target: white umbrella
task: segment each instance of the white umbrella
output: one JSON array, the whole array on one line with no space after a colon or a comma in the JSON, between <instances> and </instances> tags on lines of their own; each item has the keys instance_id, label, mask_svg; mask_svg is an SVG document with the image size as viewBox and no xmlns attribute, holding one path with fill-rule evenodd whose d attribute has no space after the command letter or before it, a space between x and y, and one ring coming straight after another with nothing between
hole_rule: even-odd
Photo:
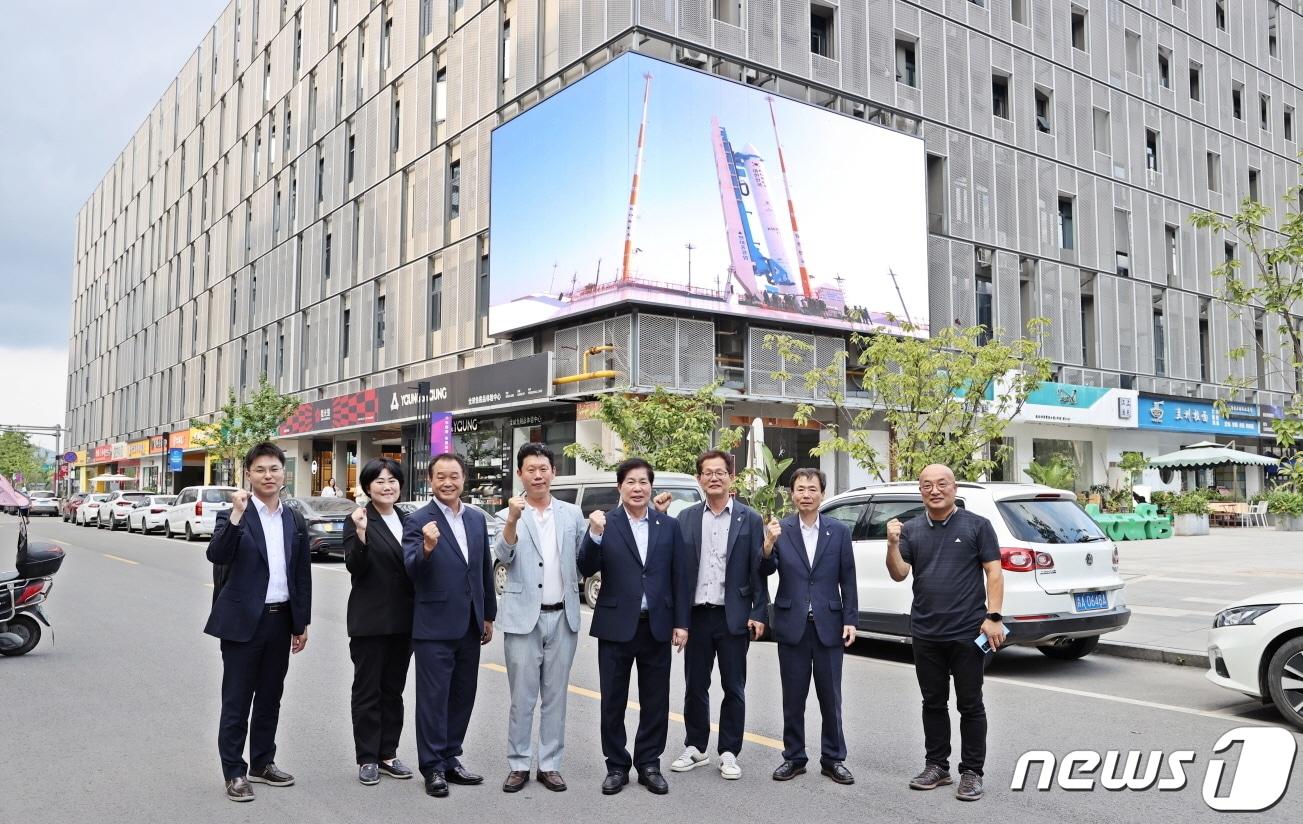
<instances>
[{"instance_id":1,"label":"white umbrella","mask_svg":"<svg viewBox=\"0 0 1303 824\"><path fill-rule=\"evenodd\" d=\"M135 482L136 478L127 475L117 474L106 474L97 476L90 479L90 483L114 483Z\"/></svg>"}]
</instances>

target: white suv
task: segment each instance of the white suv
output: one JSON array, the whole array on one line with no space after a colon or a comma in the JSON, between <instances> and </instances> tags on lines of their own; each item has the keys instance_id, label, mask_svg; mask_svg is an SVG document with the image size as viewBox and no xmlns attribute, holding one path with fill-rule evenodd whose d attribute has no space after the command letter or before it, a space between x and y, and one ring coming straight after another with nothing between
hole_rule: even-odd
<instances>
[{"instance_id":1,"label":"white suv","mask_svg":"<svg viewBox=\"0 0 1303 824\"><path fill-rule=\"evenodd\" d=\"M231 508L231 497L238 488L226 486L194 486L182 489L163 519L163 531L167 538L184 535L187 540L193 540L198 537L211 537L215 527L216 512Z\"/></svg>"},{"instance_id":2,"label":"white suv","mask_svg":"<svg viewBox=\"0 0 1303 824\"><path fill-rule=\"evenodd\" d=\"M1005 587L1002 611L1009 634L1008 643L1034 646L1049 657L1067 660L1083 657L1095 649L1102 634L1123 628L1129 620L1117 548L1078 504L1073 493L1038 485L960 482L956 504L991 520L999 540ZM913 578L898 583L891 580L885 566L887 523L894 518L905 521L926 513L916 483L891 483L852 490L826 500L821 514L845 522L852 532L859 600L859 635L866 636L909 637Z\"/></svg>"}]
</instances>

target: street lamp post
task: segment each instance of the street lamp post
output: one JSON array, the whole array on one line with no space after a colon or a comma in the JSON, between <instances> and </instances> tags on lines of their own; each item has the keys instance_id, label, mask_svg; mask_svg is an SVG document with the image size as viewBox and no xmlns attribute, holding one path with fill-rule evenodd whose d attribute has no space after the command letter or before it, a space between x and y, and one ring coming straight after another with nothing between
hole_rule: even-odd
<instances>
[{"instance_id":1,"label":"street lamp post","mask_svg":"<svg viewBox=\"0 0 1303 824\"><path fill-rule=\"evenodd\" d=\"M687 251L687 285L690 292L691 288L692 268L692 253L697 247L689 241L684 247Z\"/></svg>"}]
</instances>

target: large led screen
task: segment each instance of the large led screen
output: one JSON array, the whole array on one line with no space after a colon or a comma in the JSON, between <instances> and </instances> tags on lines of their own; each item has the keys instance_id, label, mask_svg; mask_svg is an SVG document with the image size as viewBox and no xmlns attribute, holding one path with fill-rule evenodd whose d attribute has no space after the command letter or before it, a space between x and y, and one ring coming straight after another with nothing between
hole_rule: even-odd
<instances>
[{"instance_id":1,"label":"large led screen","mask_svg":"<svg viewBox=\"0 0 1303 824\"><path fill-rule=\"evenodd\" d=\"M629 53L495 130L492 137L490 327L494 335L625 302L735 314L802 325L898 332L906 319L926 335L928 316L924 149L919 139L712 76Z\"/></svg>"}]
</instances>

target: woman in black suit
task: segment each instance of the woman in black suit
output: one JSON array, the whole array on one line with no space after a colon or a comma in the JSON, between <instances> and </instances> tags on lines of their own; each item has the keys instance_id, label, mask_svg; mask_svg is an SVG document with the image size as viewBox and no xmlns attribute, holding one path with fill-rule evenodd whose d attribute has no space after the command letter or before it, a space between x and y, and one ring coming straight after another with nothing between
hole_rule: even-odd
<instances>
[{"instance_id":1,"label":"woman in black suit","mask_svg":"<svg viewBox=\"0 0 1303 824\"><path fill-rule=\"evenodd\" d=\"M411 656L411 634L413 615L413 588L404 566L402 548L403 515L394 506L401 496L402 465L388 457L369 460L360 473L360 484L370 503L357 509L344 524L343 541L346 567L351 574L352 586L347 609L347 627L354 670L351 704L359 782L368 785L378 784L380 772L399 779L410 779L414 773L395 757L404 717L403 695Z\"/></svg>"}]
</instances>

